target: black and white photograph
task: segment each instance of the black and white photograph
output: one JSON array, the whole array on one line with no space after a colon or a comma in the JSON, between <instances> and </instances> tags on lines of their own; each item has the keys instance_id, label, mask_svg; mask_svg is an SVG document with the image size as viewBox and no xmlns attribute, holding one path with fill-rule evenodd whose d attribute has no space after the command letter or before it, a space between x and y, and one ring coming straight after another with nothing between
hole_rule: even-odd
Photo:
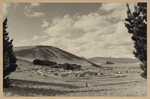
<instances>
[{"instance_id":1,"label":"black and white photograph","mask_svg":"<svg viewBox=\"0 0 150 99\"><path fill-rule=\"evenodd\" d=\"M2 84L3 92L3 97L87 97L146 97L147 95L147 2L97 2L93 3L83 2L34 2L2 2L2 13L3 31L2 35L3 47L3 86Z\"/></svg>"}]
</instances>

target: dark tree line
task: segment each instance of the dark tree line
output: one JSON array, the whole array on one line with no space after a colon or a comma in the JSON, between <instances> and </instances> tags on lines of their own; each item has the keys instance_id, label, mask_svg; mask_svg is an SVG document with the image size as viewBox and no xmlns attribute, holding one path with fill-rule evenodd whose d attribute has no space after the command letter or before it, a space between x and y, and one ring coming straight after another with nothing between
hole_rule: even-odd
<instances>
[{"instance_id":1,"label":"dark tree line","mask_svg":"<svg viewBox=\"0 0 150 99\"><path fill-rule=\"evenodd\" d=\"M56 65L57 63L52 61L46 60L35 59L34 61L33 59L33 64L36 65L43 65L47 66Z\"/></svg>"},{"instance_id":2,"label":"dark tree line","mask_svg":"<svg viewBox=\"0 0 150 99\"><path fill-rule=\"evenodd\" d=\"M82 67L80 65L74 64L65 63L63 64L57 64L57 62L55 62L47 60L35 59L34 61L33 59L33 64L36 65L51 66L49 67L56 68L62 68L68 70L72 70L79 69Z\"/></svg>"},{"instance_id":3,"label":"dark tree line","mask_svg":"<svg viewBox=\"0 0 150 99\"><path fill-rule=\"evenodd\" d=\"M127 28L129 33L133 34L132 37L131 37L134 42L134 46L135 50L134 49L133 53L135 56L136 57L141 61L141 66L140 64L142 71L143 69L143 73L141 75L142 77L147 78L147 3L137 3L136 7L135 5L135 10L136 11L132 12L131 11L128 4L127 5L128 10L127 11L127 18L124 20L126 21L125 25Z\"/></svg>"},{"instance_id":4,"label":"dark tree line","mask_svg":"<svg viewBox=\"0 0 150 99\"><path fill-rule=\"evenodd\" d=\"M10 86L10 83L9 76L11 72L15 71L18 65L16 63L17 60L14 54L13 49L13 43L12 45L13 39L9 40L8 34L9 34L7 31L8 26L7 25L7 17L3 22L3 88L6 88Z\"/></svg>"}]
</instances>

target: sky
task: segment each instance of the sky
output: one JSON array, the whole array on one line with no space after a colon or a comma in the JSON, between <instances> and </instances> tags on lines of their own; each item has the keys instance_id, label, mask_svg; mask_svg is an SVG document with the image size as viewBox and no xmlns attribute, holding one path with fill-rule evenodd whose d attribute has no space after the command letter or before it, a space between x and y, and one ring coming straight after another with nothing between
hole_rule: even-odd
<instances>
[{"instance_id":1,"label":"sky","mask_svg":"<svg viewBox=\"0 0 150 99\"><path fill-rule=\"evenodd\" d=\"M71 53L76 55L81 56L88 58L93 57L105 57L128 58L134 58L133 52L134 48L133 40L132 42L131 37L132 35L128 33L125 27L124 23L127 16L126 12L127 10L126 3L3 3L3 19L7 17L8 19L8 27L7 31L9 32L9 36L14 39L13 44L15 46L26 46L43 45L54 46ZM133 12L135 3L129 3L132 12Z\"/></svg>"}]
</instances>

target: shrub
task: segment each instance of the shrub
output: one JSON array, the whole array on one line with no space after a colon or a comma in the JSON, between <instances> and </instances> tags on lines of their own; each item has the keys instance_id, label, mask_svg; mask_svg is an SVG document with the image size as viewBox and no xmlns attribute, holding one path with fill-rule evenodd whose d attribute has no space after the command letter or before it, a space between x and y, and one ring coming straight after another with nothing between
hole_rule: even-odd
<instances>
[{"instance_id":1,"label":"shrub","mask_svg":"<svg viewBox=\"0 0 150 99\"><path fill-rule=\"evenodd\" d=\"M42 61L39 59L35 59L34 61L33 59L33 64L36 65L41 65Z\"/></svg>"},{"instance_id":2,"label":"shrub","mask_svg":"<svg viewBox=\"0 0 150 99\"><path fill-rule=\"evenodd\" d=\"M81 66L76 64L73 64L65 63L63 64L62 64L61 68L68 70L73 70L81 68Z\"/></svg>"},{"instance_id":3,"label":"shrub","mask_svg":"<svg viewBox=\"0 0 150 99\"><path fill-rule=\"evenodd\" d=\"M33 59L33 64L36 65L43 65L47 66L56 65L57 63L52 61L46 60L35 59L34 61Z\"/></svg>"}]
</instances>

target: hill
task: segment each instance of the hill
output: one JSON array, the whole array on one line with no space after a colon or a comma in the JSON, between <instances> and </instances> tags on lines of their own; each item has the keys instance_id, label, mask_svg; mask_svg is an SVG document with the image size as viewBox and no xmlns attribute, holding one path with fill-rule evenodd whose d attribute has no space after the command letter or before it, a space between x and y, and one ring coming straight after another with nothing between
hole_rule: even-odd
<instances>
[{"instance_id":1,"label":"hill","mask_svg":"<svg viewBox=\"0 0 150 99\"><path fill-rule=\"evenodd\" d=\"M50 46L43 46L39 45L41 46L29 46L15 47L14 50L15 54L19 61L20 60L25 60L31 62L35 59L39 59L46 60L44 59L56 62L60 64L65 63L69 63L83 65L91 65L91 64L87 62L87 61L82 58L68 52L60 49L56 47Z\"/></svg>"}]
</instances>

